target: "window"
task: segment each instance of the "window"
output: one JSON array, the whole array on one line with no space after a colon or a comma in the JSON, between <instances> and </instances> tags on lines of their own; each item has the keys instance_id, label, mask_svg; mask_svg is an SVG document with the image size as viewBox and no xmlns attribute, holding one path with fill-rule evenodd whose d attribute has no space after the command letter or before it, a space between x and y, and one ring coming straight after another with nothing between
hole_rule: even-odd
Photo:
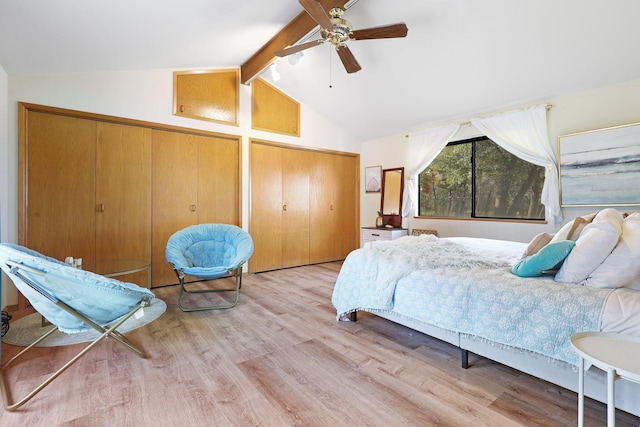
<instances>
[{"instance_id":1,"label":"window","mask_svg":"<svg viewBox=\"0 0 640 427\"><path fill-rule=\"evenodd\" d=\"M449 143L438 156L419 176L419 216L463 218L482 218L544 220L545 209L540 201L544 178L544 168L524 161L505 150L486 137L481 137Z\"/></svg>"}]
</instances>

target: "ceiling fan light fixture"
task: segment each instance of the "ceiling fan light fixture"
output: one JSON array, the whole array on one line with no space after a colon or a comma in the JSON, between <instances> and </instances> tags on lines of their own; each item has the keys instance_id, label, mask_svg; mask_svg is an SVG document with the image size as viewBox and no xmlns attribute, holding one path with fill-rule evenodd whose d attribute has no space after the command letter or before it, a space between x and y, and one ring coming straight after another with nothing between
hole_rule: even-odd
<instances>
[{"instance_id":1,"label":"ceiling fan light fixture","mask_svg":"<svg viewBox=\"0 0 640 427\"><path fill-rule=\"evenodd\" d=\"M349 35L352 31L352 26L350 22L341 18L344 12L343 9L337 7L331 9L329 13L331 23L333 28L329 29L325 28L321 29L321 37L330 42L336 47L344 43L349 39Z\"/></svg>"},{"instance_id":2,"label":"ceiling fan light fixture","mask_svg":"<svg viewBox=\"0 0 640 427\"><path fill-rule=\"evenodd\" d=\"M291 54L291 55L288 56L288 61L291 65L295 65L298 64L304 55L302 51Z\"/></svg>"},{"instance_id":3,"label":"ceiling fan light fixture","mask_svg":"<svg viewBox=\"0 0 640 427\"><path fill-rule=\"evenodd\" d=\"M269 70L270 72L271 78L274 82L278 82L279 81L281 77L278 71L277 70L277 60L276 60L269 66Z\"/></svg>"}]
</instances>

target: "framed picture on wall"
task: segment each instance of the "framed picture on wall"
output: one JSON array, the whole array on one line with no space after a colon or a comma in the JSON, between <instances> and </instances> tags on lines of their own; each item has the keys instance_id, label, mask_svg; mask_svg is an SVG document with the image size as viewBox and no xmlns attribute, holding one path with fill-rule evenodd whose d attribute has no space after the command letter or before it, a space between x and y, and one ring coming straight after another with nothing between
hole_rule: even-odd
<instances>
[{"instance_id":1,"label":"framed picture on wall","mask_svg":"<svg viewBox=\"0 0 640 427\"><path fill-rule=\"evenodd\" d=\"M380 166L365 167L365 189L366 193L381 193L381 173L382 167Z\"/></svg>"},{"instance_id":2,"label":"framed picture on wall","mask_svg":"<svg viewBox=\"0 0 640 427\"><path fill-rule=\"evenodd\" d=\"M589 206L636 205L640 204L640 133L640 123L632 124L560 136L558 138L558 147L560 158L561 205L566 206Z\"/></svg>"}]
</instances>

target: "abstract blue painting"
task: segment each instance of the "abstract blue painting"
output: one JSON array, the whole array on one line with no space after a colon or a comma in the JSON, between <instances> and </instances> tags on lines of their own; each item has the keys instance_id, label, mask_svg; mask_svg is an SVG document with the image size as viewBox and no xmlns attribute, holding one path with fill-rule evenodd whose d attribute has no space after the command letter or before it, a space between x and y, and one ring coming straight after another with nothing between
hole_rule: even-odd
<instances>
[{"instance_id":1,"label":"abstract blue painting","mask_svg":"<svg viewBox=\"0 0 640 427\"><path fill-rule=\"evenodd\" d=\"M559 137L561 200L563 206L640 205L640 124L627 125L567 135Z\"/></svg>"}]
</instances>

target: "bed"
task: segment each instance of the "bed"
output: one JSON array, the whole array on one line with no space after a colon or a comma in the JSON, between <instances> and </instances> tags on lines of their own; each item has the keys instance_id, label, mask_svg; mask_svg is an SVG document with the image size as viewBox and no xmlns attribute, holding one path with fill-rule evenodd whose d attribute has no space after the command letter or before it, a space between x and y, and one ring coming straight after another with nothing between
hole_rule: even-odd
<instances>
[{"instance_id":1,"label":"bed","mask_svg":"<svg viewBox=\"0 0 640 427\"><path fill-rule=\"evenodd\" d=\"M585 331L605 331L640 336L640 214L625 215L611 208L587 216L575 218L553 235L542 232L529 243L477 238L439 238L432 235L408 236L396 240L371 242L347 255L337 279L332 298L339 321L355 321L357 311L367 311L460 347L463 367L467 369L469 352L488 358L574 391L578 385L578 355L572 350L569 339L572 334ZM617 381L616 407L640 417L640 404L636 401L640 391L640 385L625 381ZM606 375L595 368L589 369L585 384L587 396L606 402Z\"/></svg>"}]
</instances>

